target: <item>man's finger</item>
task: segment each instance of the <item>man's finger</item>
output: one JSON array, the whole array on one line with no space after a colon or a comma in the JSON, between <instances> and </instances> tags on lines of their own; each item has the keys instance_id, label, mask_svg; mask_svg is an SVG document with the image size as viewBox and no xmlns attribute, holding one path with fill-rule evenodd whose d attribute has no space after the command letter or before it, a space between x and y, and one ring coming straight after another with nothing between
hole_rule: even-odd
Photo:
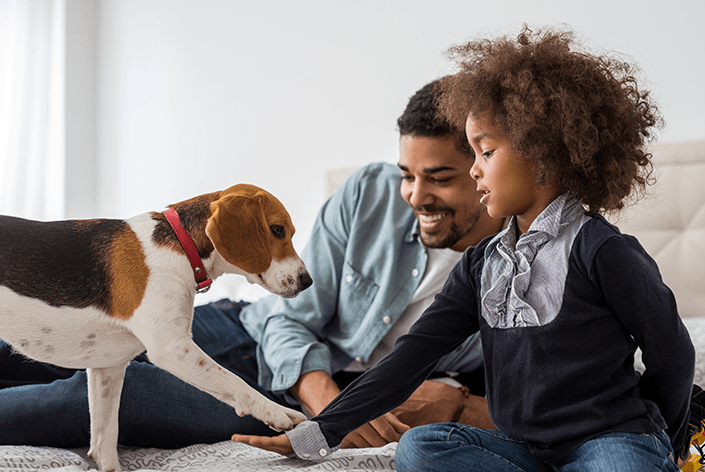
<instances>
[{"instance_id":1,"label":"man's finger","mask_svg":"<svg viewBox=\"0 0 705 472\"><path fill-rule=\"evenodd\" d=\"M399 442L400 436L411 428L402 422L394 414L388 413L364 425L347 435L342 442L341 447L346 448L380 447L392 442Z\"/></svg>"},{"instance_id":2,"label":"man's finger","mask_svg":"<svg viewBox=\"0 0 705 472\"><path fill-rule=\"evenodd\" d=\"M281 435L273 437L249 435L242 435L236 434L231 437L232 441L243 443L269 451L278 453L284 455L289 455L294 452L290 442L286 435Z\"/></svg>"},{"instance_id":3,"label":"man's finger","mask_svg":"<svg viewBox=\"0 0 705 472\"><path fill-rule=\"evenodd\" d=\"M361 448L372 447L360 434L358 430L356 430L346 435L341 444L341 449L356 448Z\"/></svg>"},{"instance_id":4,"label":"man's finger","mask_svg":"<svg viewBox=\"0 0 705 472\"><path fill-rule=\"evenodd\" d=\"M371 426L375 429L376 433L388 443L391 442L396 442L400 439L401 435L409 429L409 427L396 418L393 414L388 413L370 422Z\"/></svg>"},{"instance_id":5,"label":"man's finger","mask_svg":"<svg viewBox=\"0 0 705 472\"><path fill-rule=\"evenodd\" d=\"M378 432L368 423L355 430L344 438L343 445L340 447L347 448L382 447L389 442L380 436Z\"/></svg>"},{"instance_id":6,"label":"man's finger","mask_svg":"<svg viewBox=\"0 0 705 472\"><path fill-rule=\"evenodd\" d=\"M401 435L408 431L411 427L400 420L392 413L390 412L385 415L388 419L389 422L393 427L398 434Z\"/></svg>"}]
</instances>

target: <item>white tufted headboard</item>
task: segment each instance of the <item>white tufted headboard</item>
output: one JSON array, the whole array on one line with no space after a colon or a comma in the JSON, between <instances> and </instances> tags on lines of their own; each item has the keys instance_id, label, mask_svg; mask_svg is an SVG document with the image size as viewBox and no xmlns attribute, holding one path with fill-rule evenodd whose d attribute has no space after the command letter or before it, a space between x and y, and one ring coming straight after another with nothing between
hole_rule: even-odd
<instances>
[{"instance_id":1,"label":"white tufted headboard","mask_svg":"<svg viewBox=\"0 0 705 472\"><path fill-rule=\"evenodd\" d=\"M681 317L705 317L705 140L651 145L650 149L654 157L654 171L652 175L657 183L648 187L646 196L635 205L628 207L615 217L610 218L622 232L636 236L648 252L657 262L665 282L675 294Z\"/></svg>"}]
</instances>

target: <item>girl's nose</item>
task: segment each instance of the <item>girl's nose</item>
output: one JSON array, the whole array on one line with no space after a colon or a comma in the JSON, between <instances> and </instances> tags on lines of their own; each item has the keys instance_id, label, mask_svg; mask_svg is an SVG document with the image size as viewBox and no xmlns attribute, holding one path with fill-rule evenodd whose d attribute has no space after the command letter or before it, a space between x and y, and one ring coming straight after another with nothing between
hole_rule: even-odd
<instances>
[{"instance_id":1,"label":"girl's nose","mask_svg":"<svg viewBox=\"0 0 705 472\"><path fill-rule=\"evenodd\" d=\"M472 166L469 171L470 176L475 180L479 180L480 176L480 170L476 160Z\"/></svg>"}]
</instances>

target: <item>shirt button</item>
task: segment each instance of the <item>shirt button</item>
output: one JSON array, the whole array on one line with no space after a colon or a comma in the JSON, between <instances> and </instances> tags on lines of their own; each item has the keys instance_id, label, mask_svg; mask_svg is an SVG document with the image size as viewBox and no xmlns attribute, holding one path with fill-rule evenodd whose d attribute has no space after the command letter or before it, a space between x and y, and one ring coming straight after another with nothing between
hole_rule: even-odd
<instances>
[{"instance_id":1,"label":"shirt button","mask_svg":"<svg viewBox=\"0 0 705 472\"><path fill-rule=\"evenodd\" d=\"M391 318L388 316L384 316L382 320L385 324L389 324L391 322Z\"/></svg>"},{"instance_id":2,"label":"shirt button","mask_svg":"<svg viewBox=\"0 0 705 472\"><path fill-rule=\"evenodd\" d=\"M356 357L355 360L357 362L362 362L362 361L361 357Z\"/></svg>"},{"instance_id":3,"label":"shirt button","mask_svg":"<svg viewBox=\"0 0 705 472\"><path fill-rule=\"evenodd\" d=\"M321 457L325 457L327 455L327 451L325 449L321 449L319 452L319 454Z\"/></svg>"},{"instance_id":4,"label":"shirt button","mask_svg":"<svg viewBox=\"0 0 705 472\"><path fill-rule=\"evenodd\" d=\"M418 269L413 269L412 271L412 275L413 277L417 277L419 274L419 273Z\"/></svg>"},{"instance_id":5,"label":"shirt button","mask_svg":"<svg viewBox=\"0 0 705 472\"><path fill-rule=\"evenodd\" d=\"M305 459L309 459L311 457L310 454L308 454L304 453L303 456Z\"/></svg>"},{"instance_id":6,"label":"shirt button","mask_svg":"<svg viewBox=\"0 0 705 472\"><path fill-rule=\"evenodd\" d=\"M349 274L350 275L347 275L345 280L346 280L347 283L351 283L353 280L353 276Z\"/></svg>"}]
</instances>

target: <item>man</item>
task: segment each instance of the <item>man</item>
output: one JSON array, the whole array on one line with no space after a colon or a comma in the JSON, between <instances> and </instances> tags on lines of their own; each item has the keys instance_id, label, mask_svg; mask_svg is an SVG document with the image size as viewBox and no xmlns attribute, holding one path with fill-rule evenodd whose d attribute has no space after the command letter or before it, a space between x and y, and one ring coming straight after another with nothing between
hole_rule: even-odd
<instances>
[{"instance_id":1,"label":"man","mask_svg":"<svg viewBox=\"0 0 705 472\"><path fill-rule=\"evenodd\" d=\"M287 300L272 296L250 305L223 301L195 308L193 337L206 353L277 402L299 404L305 412L316 415L337 395L343 386L384 356L399 335L404 334L431 301L466 248L499 231L504 221L491 219L481 205L469 170L475 159L463 135L436 121L432 82L415 94L398 122L401 136L398 168L388 164L372 164L355 173L322 208L302 256L316 283L296 298ZM239 418L230 407L140 359L128 367L121 401L119 443L126 445L164 447L169 448L228 439L233 434L275 434L252 417ZM89 426L85 374L27 361L0 344L0 382L31 385L0 389L0 444L24 444L72 447L88 445ZM457 372L477 392L481 392L481 347L474 336L436 366L438 377ZM350 434L343 445L351 447L377 446L397 439L409 427L390 412ZM471 421L489 422L486 405L481 397L473 397ZM424 402L442 404L446 399L433 394L424 396Z\"/></svg>"}]
</instances>

